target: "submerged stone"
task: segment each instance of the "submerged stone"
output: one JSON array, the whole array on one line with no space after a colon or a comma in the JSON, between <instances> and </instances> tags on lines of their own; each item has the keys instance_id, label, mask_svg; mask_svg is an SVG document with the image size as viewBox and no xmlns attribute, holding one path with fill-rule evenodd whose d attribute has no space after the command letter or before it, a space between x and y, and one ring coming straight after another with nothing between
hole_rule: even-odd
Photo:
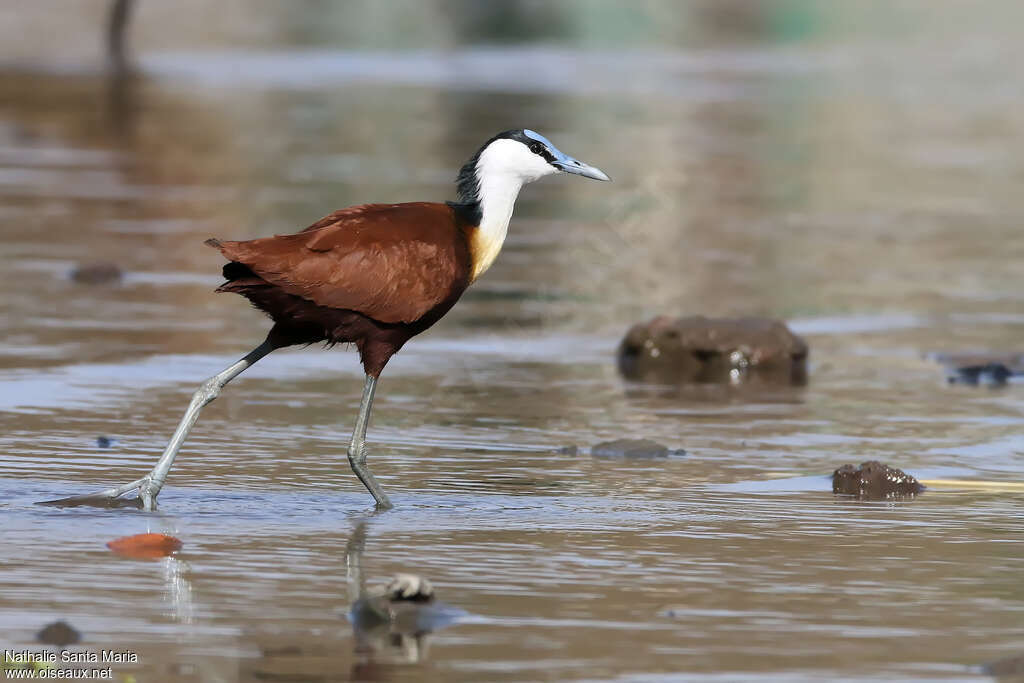
<instances>
[{"instance_id":1,"label":"submerged stone","mask_svg":"<svg viewBox=\"0 0 1024 683\"><path fill-rule=\"evenodd\" d=\"M45 644L57 646L62 648L80 642L81 636L79 632L64 621L60 620L44 626L35 636L37 641Z\"/></svg>"},{"instance_id":2,"label":"submerged stone","mask_svg":"<svg viewBox=\"0 0 1024 683\"><path fill-rule=\"evenodd\" d=\"M947 379L951 383L967 384L973 386L981 385L990 386L1003 386L1013 374L1011 370L999 363L991 363L983 366L968 366L955 369L955 373L948 375Z\"/></svg>"},{"instance_id":3,"label":"submerged stone","mask_svg":"<svg viewBox=\"0 0 1024 683\"><path fill-rule=\"evenodd\" d=\"M740 384L751 381L789 385L802 385L806 383L807 344L780 320L756 317L738 318L708 318L701 316L678 318L659 316L646 323L634 325L621 342L618 351L618 367L623 376L631 380L662 383L719 383Z\"/></svg>"},{"instance_id":4,"label":"submerged stone","mask_svg":"<svg viewBox=\"0 0 1024 683\"><path fill-rule=\"evenodd\" d=\"M659 443L648 439L620 439L601 443L594 445L590 452L594 457L609 458L657 458L666 457L671 454L678 455L685 455L685 450L671 450Z\"/></svg>"},{"instance_id":5,"label":"submerged stone","mask_svg":"<svg viewBox=\"0 0 1024 683\"><path fill-rule=\"evenodd\" d=\"M118 282L122 279L122 271L116 264L100 262L96 263L79 264L70 274L72 280L81 284L108 284Z\"/></svg>"},{"instance_id":6,"label":"submerged stone","mask_svg":"<svg viewBox=\"0 0 1024 683\"><path fill-rule=\"evenodd\" d=\"M877 461L867 461L856 467L851 464L845 464L833 472L833 493L851 495L864 500L883 500L915 496L926 488L911 475Z\"/></svg>"},{"instance_id":7,"label":"submerged stone","mask_svg":"<svg viewBox=\"0 0 1024 683\"><path fill-rule=\"evenodd\" d=\"M1024 676L1024 654L1005 658L983 665L982 670L987 675L1001 678L1010 677L1017 681L1019 677Z\"/></svg>"}]
</instances>

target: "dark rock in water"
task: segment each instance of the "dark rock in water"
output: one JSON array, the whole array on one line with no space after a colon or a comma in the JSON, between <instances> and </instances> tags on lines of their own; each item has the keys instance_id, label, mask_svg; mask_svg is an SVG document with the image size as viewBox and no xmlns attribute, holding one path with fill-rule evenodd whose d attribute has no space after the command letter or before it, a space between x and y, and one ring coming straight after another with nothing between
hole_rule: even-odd
<instances>
[{"instance_id":1,"label":"dark rock in water","mask_svg":"<svg viewBox=\"0 0 1024 683\"><path fill-rule=\"evenodd\" d=\"M569 445L558 448L556 452L562 455L566 455L575 456L579 454L580 450L579 446L573 445Z\"/></svg>"},{"instance_id":2,"label":"dark rock in water","mask_svg":"<svg viewBox=\"0 0 1024 683\"><path fill-rule=\"evenodd\" d=\"M118 265L111 263L102 263L79 264L71 273L70 276L72 280L79 283L92 285L97 284L107 284L119 282L122 277L122 271Z\"/></svg>"},{"instance_id":3,"label":"dark rock in water","mask_svg":"<svg viewBox=\"0 0 1024 683\"><path fill-rule=\"evenodd\" d=\"M78 631L62 620L47 625L35 634L36 640L42 643L50 645L54 645L62 648L77 643L81 640L81 636Z\"/></svg>"},{"instance_id":4,"label":"dark rock in water","mask_svg":"<svg viewBox=\"0 0 1024 683\"><path fill-rule=\"evenodd\" d=\"M116 444L116 440L106 436L99 436L96 441L97 447L100 448L109 448Z\"/></svg>"},{"instance_id":5,"label":"dark rock in water","mask_svg":"<svg viewBox=\"0 0 1024 683\"><path fill-rule=\"evenodd\" d=\"M677 318L659 316L648 322L634 325L621 342L618 351L618 366L624 377L631 380L661 383L732 383L757 382L796 385L805 385L808 347L805 341L791 332L783 322L766 318L711 319L700 316Z\"/></svg>"},{"instance_id":6,"label":"dark rock in water","mask_svg":"<svg viewBox=\"0 0 1024 683\"><path fill-rule=\"evenodd\" d=\"M945 366L947 381L952 384L963 384L973 386L983 385L988 386L1004 386L1013 375L1024 375L1024 354L964 353L934 354L930 357Z\"/></svg>"},{"instance_id":7,"label":"dark rock in water","mask_svg":"<svg viewBox=\"0 0 1024 683\"><path fill-rule=\"evenodd\" d=\"M1020 677L1024 676L1024 655L1018 655L1005 658L983 665L982 670L987 675L997 677L1012 677L1016 680Z\"/></svg>"},{"instance_id":8,"label":"dark rock in water","mask_svg":"<svg viewBox=\"0 0 1024 683\"><path fill-rule=\"evenodd\" d=\"M590 452L594 457L611 458L657 458L666 457L671 454L678 455L685 455L685 450L671 450L663 445L648 439L620 439L601 443L594 445Z\"/></svg>"},{"instance_id":9,"label":"dark rock in water","mask_svg":"<svg viewBox=\"0 0 1024 683\"><path fill-rule=\"evenodd\" d=\"M1008 380L1014 373L1004 365L997 363L991 363L983 366L969 366L956 368L955 374L950 374L947 378L950 383L957 383L971 385L1002 386L1006 385Z\"/></svg>"},{"instance_id":10,"label":"dark rock in water","mask_svg":"<svg viewBox=\"0 0 1024 683\"><path fill-rule=\"evenodd\" d=\"M915 496L926 488L912 476L877 461L867 461L856 467L851 464L846 464L834 471L833 478L833 493L851 495L866 500L883 500Z\"/></svg>"}]
</instances>

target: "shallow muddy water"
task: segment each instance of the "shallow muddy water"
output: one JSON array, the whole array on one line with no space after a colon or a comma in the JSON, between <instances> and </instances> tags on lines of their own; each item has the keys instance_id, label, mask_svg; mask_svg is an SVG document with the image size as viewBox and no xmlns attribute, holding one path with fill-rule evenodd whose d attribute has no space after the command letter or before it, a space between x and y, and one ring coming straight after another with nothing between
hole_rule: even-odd
<instances>
[{"instance_id":1,"label":"shallow muddy water","mask_svg":"<svg viewBox=\"0 0 1024 683\"><path fill-rule=\"evenodd\" d=\"M136 29L139 75L118 84L106 80L79 36L43 53L5 16L1 29L11 52L0 65L0 321L0 644L28 648L42 625L63 618L83 634L77 650L132 649L140 661L113 667L120 680L375 680L389 681L979 679L981 663L1024 652L1024 521L1024 383L994 389L948 385L931 352L1020 351L1024 337L1023 136L1019 11L1009 2L980 17L958 2L917 22L930 3L906 2L832 23L799 41L767 34L768 18L735 25L689 5L696 27L672 37L644 23L618 45L607 37L614 11L537 44L475 47L467 29L443 39L427 29L401 51L362 51L358 37L339 45L309 17L284 24L268 2L244 33L143 4ZM456 168L492 133L512 126L536 127L566 151L609 172L612 185L559 176L525 188L499 261L440 324L400 352L382 376L369 434L370 464L397 506L377 515L344 456L363 381L354 352L313 348L276 352L238 379L207 407L172 471L157 512L40 507L35 502L129 481L152 467L197 384L260 342L267 322L237 296L213 295L222 259L201 242L210 236L239 239L297 230L336 208L358 202L453 198ZM624 383L615 372L615 346L630 324L658 313L781 316L811 344L810 381L805 388L753 392L740 387L643 387ZM360 581L378 585L401 571L432 581L444 611L430 632L362 632L346 617ZM925 479L989 480L1003 488L934 487L910 502L871 503L833 497L827 474L843 463L879 459ZM114 538L148 531L173 534L185 544L176 557L153 562L117 558L104 544ZM654 460L591 458L588 446L619 437L653 439L687 454ZM69 278L78 264L119 263L121 282L87 286ZM32 27L100 19L100 3L85 3L68 15L26 12ZM159 35L160 22L192 38Z\"/></svg>"}]
</instances>

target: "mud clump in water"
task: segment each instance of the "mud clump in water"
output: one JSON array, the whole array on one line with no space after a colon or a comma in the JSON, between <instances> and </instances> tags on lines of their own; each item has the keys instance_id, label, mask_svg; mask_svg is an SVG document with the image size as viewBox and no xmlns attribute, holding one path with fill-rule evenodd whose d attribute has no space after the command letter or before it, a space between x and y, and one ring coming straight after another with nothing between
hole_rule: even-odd
<instances>
[{"instance_id":1,"label":"mud clump in water","mask_svg":"<svg viewBox=\"0 0 1024 683\"><path fill-rule=\"evenodd\" d=\"M81 636L79 632L64 621L60 620L43 627L35 636L38 642L63 648L69 645L77 643L81 640Z\"/></svg>"},{"instance_id":2,"label":"mud clump in water","mask_svg":"<svg viewBox=\"0 0 1024 683\"><path fill-rule=\"evenodd\" d=\"M91 285L113 284L121 281L123 274L121 269L117 265L112 263L101 262L99 263L90 263L80 264L75 267L70 274L71 280L77 283Z\"/></svg>"},{"instance_id":3,"label":"mud clump in water","mask_svg":"<svg viewBox=\"0 0 1024 683\"><path fill-rule=\"evenodd\" d=\"M805 385L808 347L804 340L791 332L782 321L766 318L725 318L715 319L698 316L679 318L659 316L646 323L634 325L621 342L618 351L618 367L623 376L631 380L674 384L683 383L732 383L756 382L795 385Z\"/></svg>"},{"instance_id":4,"label":"mud clump in water","mask_svg":"<svg viewBox=\"0 0 1024 683\"><path fill-rule=\"evenodd\" d=\"M877 461L867 461L856 467L851 464L845 464L833 472L833 493L838 494L852 495L864 500L882 500L917 496L925 488L912 476Z\"/></svg>"},{"instance_id":5,"label":"mud clump in water","mask_svg":"<svg viewBox=\"0 0 1024 683\"><path fill-rule=\"evenodd\" d=\"M685 455L685 450L672 450L661 444L648 439L620 439L596 444L591 450L591 456L602 458L661 458L671 455Z\"/></svg>"}]
</instances>

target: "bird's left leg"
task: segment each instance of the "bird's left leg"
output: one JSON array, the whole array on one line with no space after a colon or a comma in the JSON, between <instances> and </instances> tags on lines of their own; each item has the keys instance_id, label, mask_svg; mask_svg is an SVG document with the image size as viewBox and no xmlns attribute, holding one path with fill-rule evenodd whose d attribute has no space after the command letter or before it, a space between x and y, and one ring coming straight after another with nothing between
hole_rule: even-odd
<instances>
[{"instance_id":1,"label":"bird's left leg","mask_svg":"<svg viewBox=\"0 0 1024 683\"><path fill-rule=\"evenodd\" d=\"M202 408L217 398L225 385L259 360L278 347L269 338L244 357L221 372L205 381L193 395L191 402L159 460L151 471L143 477L127 484L84 495L45 502L54 505L73 505L109 502L133 490L138 490L138 496L142 507L147 510L154 510L156 506L156 498L164 484L168 473L178 452L198 418Z\"/></svg>"},{"instance_id":2,"label":"bird's left leg","mask_svg":"<svg viewBox=\"0 0 1024 683\"><path fill-rule=\"evenodd\" d=\"M373 375L367 373L360 407L348 451L348 458L353 471L375 499L378 509L387 509L393 507L387 496L366 465L365 438L377 380Z\"/></svg>"}]
</instances>

